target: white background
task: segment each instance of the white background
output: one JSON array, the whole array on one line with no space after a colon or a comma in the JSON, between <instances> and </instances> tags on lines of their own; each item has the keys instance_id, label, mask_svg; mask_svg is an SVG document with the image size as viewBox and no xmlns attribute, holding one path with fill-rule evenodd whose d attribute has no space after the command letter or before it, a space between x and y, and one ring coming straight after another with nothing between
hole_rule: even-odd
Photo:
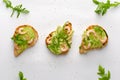
<instances>
[{"instance_id":1,"label":"white background","mask_svg":"<svg viewBox=\"0 0 120 80\"><path fill-rule=\"evenodd\" d=\"M105 70L110 70L111 72L111 80L120 80L120 26L120 7L114 8L109 9L107 13L103 16L101 16L97 15L94 11L97 6L91 1L93 0L10 0L14 3L12 4L14 5L22 3L23 7L27 8L30 12L27 16L22 14L19 18L16 18L16 13L11 19L10 15L12 10L6 8L4 3L0 0L0 54L0 80L19 80L18 73L20 71L22 71L27 79L30 80L97 80L98 78L97 72L98 70L98 66L101 65L107 69ZM63 25L66 21L70 21L73 25L74 32L73 39L72 47L71 48L67 55L58 56L51 54L47 48L46 49L45 40L46 36L52 31L55 30L58 25ZM93 24L97 24L100 25L107 31L109 38L108 45L104 48L100 50L97 50L91 51L87 54L83 55L79 54L79 46L81 42L82 36L81 36L84 31L88 26ZM36 45L33 47L24 51L21 55L16 58L13 54L13 42L11 38L17 26L22 25L24 24L28 24L32 26L38 31L39 35L39 39ZM115 0L110 0L113 1Z\"/></svg>"}]
</instances>

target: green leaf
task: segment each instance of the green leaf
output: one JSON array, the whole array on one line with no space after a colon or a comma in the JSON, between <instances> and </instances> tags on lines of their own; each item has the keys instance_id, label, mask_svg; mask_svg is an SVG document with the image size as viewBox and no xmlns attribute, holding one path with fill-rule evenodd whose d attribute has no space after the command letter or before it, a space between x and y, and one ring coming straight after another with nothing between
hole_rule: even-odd
<instances>
[{"instance_id":1,"label":"green leaf","mask_svg":"<svg viewBox=\"0 0 120 80\"><path fill-rule=\"evenodd\" d=\"M22 4L17 5L14 7L12 6L12 2L8 0L3 0L3 1L6 5L7 8L11 8L12 10L11 18L13 16L16 11L17 13L17 19L19 17L21 13L28 14L29 13L28 9L27 11L25 7L24 9L22 6Z\"/></svg>"},{"instance_id":2,"label":"green leaf","mask_svg":"<svg viewBox=\"0 0 120 80\"><path fill-rule=\"evenodd\" d=\"M97 6L97 9L96 7L95 11L97 14L101 14L103 17L104 13L105 15L107 11L110 7L118 7L116 6L120 5L120 2L118 2L110 3L110 0L107 0L107 2L100 2L97 0L93 0L93 4L94 2Z\"/></svg>"},{"instance_id":3,"label":"green leaf","mask_svg":"<svg viewBox=\"0 0 120 80\"><path fill-rule=\"evenodd\" d=\"M103 15L107 12L107 8L103 9L102 15Z\"/></svg>"},{"instance_id":4,"label":"green leaf","mask_svg":"<svg viewBox=\"0 0 120 80\"><path fill-rule=\"evenodd\" d=\"M100 65L99 64L99 69L97 70L99 70L98 74L100 75L105 73L105 72L104 68Z\"/></svg>"},{"instance_id":5,"label":"green leaf","mask_svg":"<svg viewBox=\"0 0 120 80\"><path fill-rule=\"evenodd\" d=\"M110 71L108 71L108 77L110 80L111 73L110 75Z\"/></svg>"},{"instance_id":6,"label":"green leaf","mask_svg":"<svg viewBox=\"0 0 120 80\"><path fill-rule=\"evenodd\" d=\"M13 10L11 16L12 18L13 14L14 16L15 10Z\"/></svg>"},{"instance_id":7,"label":"green leaf","mask_svg":"<svg viewBox=\"0 0 120 80\"><path fill-rule=\"evenodd\" d=\"M24 77L22 72L20 70L19 75L20 80L23 80L23 76Z\"/></svg>"},{"instance_id":8,"label":"green leaf","mask_svg":"<svg viewBox=\"0 0 120 80\"><path fill-rule=\"evenodd\" d=\"M110 80L110 75L111 77L110 72L109 70L106 74L105 72L105 68L103 68L100 64L98 68L98 73L97 73L100 77L99 76L98 80Z\"/></svg>"},{"instance_id":9,"label":"green leaf","mask_svg":"<svg viewBox=\"0 0 120 80\"><path fill-rule=\"evenodd\" d=\"M26 45L27 44L27 40L22 39L21 35L18 34L18 35L12 37L11 39L16 43L19 45Z\"/></svg>"},{"instance_id":10,"label":"green leaf","mask_svg":"<svg viewBox=\"0 0 120 80\"><path fill-rule=\"evenodd\" d=\"M118 7L116 6L120 5L120 2L115 2L111 4L111 7Z\"/></svg>"},{"instance_id":11,"label":"green leaf","mask_svg":"<svg viewBox=\"0 0 120 80\"><path fill-rule=\"evenodd\" d=\"M19 79L22 80L26 80L28 79L24 78L24 76L22 72L20 70L19 75Z\"/></svg>"},{"instance_id":12,"label":"green leaf","mask_svg":"<svg viewBox=\"0 0 120 80\"><path fill-rule=\"evenodd\" d=\"M25 7L22 11L22 13L26 13L25 14L29 13L28 9L27 11Z\"/></svg>"},{"instance_id":13,"label":"green leaf","mask_svg":"<svg viewBox=\"0 0 120 80\"><path fill-rule=\"evenodd\" d=\"M110 0L107 0L107 4L110 5Z\"/></svg>"},{"instance_id":14,"label":"green leaf","mask_svg":"<svg viewBox=\"0 0 120 80\"><path fill-rule=\"evenodd\" d=\"M95 0L92 1L96 4L99 4L99 1Z\"/></svg>"},{"instance_id":15,"label":"green leaf","mask_svg":"<svg viewBox=\"0 0 120 80\"><path fill-rule=\"evenodd\" d=\"M12 4L11 1L7 0L3 0L3 1L6 5L7 8L12 8Z\"/></svg>"}]
</instances>

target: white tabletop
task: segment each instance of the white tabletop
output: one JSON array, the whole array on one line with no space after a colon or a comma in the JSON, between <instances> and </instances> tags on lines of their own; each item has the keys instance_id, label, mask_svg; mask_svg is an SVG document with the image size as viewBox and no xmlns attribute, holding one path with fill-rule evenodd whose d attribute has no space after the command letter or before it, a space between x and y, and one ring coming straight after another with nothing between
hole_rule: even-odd
<instances>
[{"instance_id":1,"label":"white tabletop","mask_svg":"<svg viewBox=\"0 0 120 80\"><path fill-rule=\"evenodd\" d=\"M30 80L97 80L98 78L97 72L98 70L98 66L101 65L111 72L111 80L119 80L120 78L119 76L120 72L120 36L119 38L120 32L120 6L116 8L113 8L109 9L107 13L103 16L97 15L94 11L97 6L91 1L93 0L19 0L11 0L13 3L13 5L18 5L16 4L23 3L23 7L27 8L30 12L28 15L21 14L19 18L16 18L16 13L11 19L10 15L12 10L6 8L4 2L3 4L2 0L0 2L0 35L0 42L1 40L0 47L0 80L19 80L18 73L20 71L22 71L27 79ZM72 23L74 31L73 40L71 48L67 55L58 56L54 55L46 48L45 39L46 37L50 32L55 30L59 25L63 25L66 21L70 21ZM95 50L91 51L87 54L83 55L79 54L79 46L81 42L82 38L82 34L87 27L93 24L97 24L101 26L105 29L108 34L109 38L108 45L102 49L100 50ZM33 47L24 51L21 55L16 58L13 53L13 42L11 38L17 26L22 25L24 24L28 24L32 26L38 31L39 35L39 39L36 45Z\"/></svg>"}]
</instances>

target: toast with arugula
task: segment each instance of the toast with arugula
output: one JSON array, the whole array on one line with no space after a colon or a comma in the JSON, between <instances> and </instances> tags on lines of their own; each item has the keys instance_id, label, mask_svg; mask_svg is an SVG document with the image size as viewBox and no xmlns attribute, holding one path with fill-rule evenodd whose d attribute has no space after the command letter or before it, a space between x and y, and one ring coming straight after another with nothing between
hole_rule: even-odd
<instances>
[{"instance_id":1,"label":"toast with arugula","mask_svg":"<svg viewBox=\"0 0 120 80\"><path fill-rule=\"evenodd\" d=\"M36 43L38 39L38 33L37 32L32 26L28 25L22 25L18 27L17 27L12 38L12 39L14 42L14 54L16 57L20 55L23 51L30 47L34 46Z\"/></svg>"},{"instance_id":2,"label":"toast with arugula","mask_svg":"<svg viewBox=\"0 0 120 80\"><path fill-rule=\"evenodd\" d=\"M57 27L56 31L51 32L46 38L45 40L47 48L54 54L58 55L63 54L68 52L71 47L72 41L73 30L72 29L72 24L70 22L66 22L61 28L61 26Z\"/></svg>"},{"instance_id":3,"label":"toast with arugula","mask_svg":"<svg viewBox=\"0 0 120 80\"><path fill-rule=\"evenodd\" d=\"M108 36L106 32L101 26L97 25L93 25L89 26L86 30L86 32L85 30L82 36L82 40L81 44L79 48L79 52L82 54L94 49L99 49L104 47L108 42Z\"/></svg>"}]
</instances>

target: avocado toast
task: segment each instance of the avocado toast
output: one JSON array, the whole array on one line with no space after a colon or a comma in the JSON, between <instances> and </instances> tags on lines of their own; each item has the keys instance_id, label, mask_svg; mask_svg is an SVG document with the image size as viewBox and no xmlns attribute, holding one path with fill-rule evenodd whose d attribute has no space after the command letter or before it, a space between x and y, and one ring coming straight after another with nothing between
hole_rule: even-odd
<instances>
[{"instance_id":1,"label":"avocado toast","mask_svg":"<svg viewBox=\"0 0 120 80\"><path fill-rule=\"evenodd\" d=\"M16 57L20 55L23 51L30 47L34 46L38 39L38 33L37 32L32 26L28 25L22 25L18 27L17 27L12 38L12 39L14 42L14 54Z\"/></svg>"},{"instance_id":2,"label":"avocado toast","mask_svg":"<svg viewBox=\"0 0 120 80\"><path fill-rule=\"evenodd\" d=\"M67 21L61 28L61 26L57 27L56 31L51 32L46 38L45 40L47 48L54 54L57 55L63 54L68 52L71 47L72 41L73 30L72 29L72 24L71 23Z\"/></svg>"},{"instance_id":3,"label":"avocado toast","mask_svg":"<svg viewBox=\"0 0 120 80\"><path fill-rule=\"evenodd\" d=\"M81 44L79 48L79 52L82 54L87 52L93 49L99 49L104 47L108 42L108 36L106 32L101 26L97 25L93 25L89 26L86 30L86 32L85 30L82 36L82 40Z\"/></svg>"}]
</instances>

